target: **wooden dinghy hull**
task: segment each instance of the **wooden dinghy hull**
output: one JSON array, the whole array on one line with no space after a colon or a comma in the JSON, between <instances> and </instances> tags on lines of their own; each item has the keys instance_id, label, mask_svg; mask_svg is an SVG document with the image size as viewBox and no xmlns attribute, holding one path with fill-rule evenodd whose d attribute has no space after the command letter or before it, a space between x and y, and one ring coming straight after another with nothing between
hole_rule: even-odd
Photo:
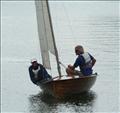
<instances>
[{"instance_id":1,"label":"wooden dinghy hull","mask_svg":"<svg viewBox=\"0 0 120 113\"><path fill-rule=\"evenodd\" d=\"M39 85L40 87L44 92L49 94L57 98L59 98L72 94L76 94L84 92L89 91L89 90L94 84L96 80L97 75L92 75L90 76L84 76L75 78L63 79L56 79L52 81L48 82L44 84L41 84Z\"/></svg>"}]
</instances>

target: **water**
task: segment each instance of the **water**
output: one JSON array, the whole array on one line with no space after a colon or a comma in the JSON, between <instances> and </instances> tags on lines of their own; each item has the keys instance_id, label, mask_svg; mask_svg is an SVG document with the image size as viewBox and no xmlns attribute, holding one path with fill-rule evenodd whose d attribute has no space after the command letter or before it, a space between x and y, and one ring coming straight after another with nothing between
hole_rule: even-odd
<instances>
[{"instance_id":1,"label":"water","mask_svg":"<svg viewBox=\"0 0 120 113\"><path fill-rule=\"evenodd\" d=\"M85 3L81 3L67 2L59 2L59 4L56 2L51 2L50 7L51 5L52 16L57 46L59 53L61 61L66 65L70 63L72 64L76 57L74 53L74 46L80 44L84 46L85 50L91 53L97 60L94 70L99 73L96 83L88 93L69 97L63 100L59 100L47 95L44 95L40 89L32 84L29 78L28 68L30 64L30 59L36 57L41 63L39 44L37 36L36 18L35 13L34 2L2 2L2 28L1 51L2 55L1 60L2 61L1 68L1 104L2 112L42 113L89 113L106 112L104 113L113 112L115 113L120 112L119 107L119 21L117 13L118 9L118 5L112 3L107 6L116 6L114 7L110 7L112 10L108 13L107 11L93 14L89 10L85 11L89 17L85 16L85 14L81 12L77 14L75 13L81 6L84 11ZM74 10L70 11L73 6L75 7ZM110 12L114 12L110 16ZM54 73L55 66L52 73ZM93 4L89 3L88 6ZM62 69L64 73L64 68L62 68ZM106 16L105 14L109 14ZM102 1L101 4L102 7Z\"/></svg>"}]
</instances>

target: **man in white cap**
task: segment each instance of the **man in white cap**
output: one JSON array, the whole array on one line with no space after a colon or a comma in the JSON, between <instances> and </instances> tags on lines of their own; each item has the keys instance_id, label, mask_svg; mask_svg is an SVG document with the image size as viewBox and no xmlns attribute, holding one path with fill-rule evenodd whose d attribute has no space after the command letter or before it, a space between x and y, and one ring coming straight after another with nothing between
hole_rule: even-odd
<instances>
[{"instance_id":1,"label":"man in white cap","mask_svg":"<svg viewBox=\"0 0 120 113\"><path fill-rule=\"evenodd\" d=\"M38 63L36 59L32 59L31 62L32 65L29 67L29 72L31 81L35 84L42 83L43 81L52 80L52 77L51 77L43 66L43 65Z\"/></svg>"},{"instance_id":2,"label":"man in white cap","mask_svg":"<svg viewBox=\"0 0 120 113\"><path fill-rule=\"evenodd\" d=\"M75 47L75 52L77 56L78 54L78 56L74 64L72 65L69 64L67 69L66 70L66 71L68 75L68 76L72 76L74 79L74 75L83 75L87 76L92 74L93 71L92 68L94 65L96 61L96 60L92 55L87 52L84 52L84 50L82 46L80 45L79 45ZM80 69L80 71L75 70L76 67L79 67Z\"/></svg>"}]
</instances>

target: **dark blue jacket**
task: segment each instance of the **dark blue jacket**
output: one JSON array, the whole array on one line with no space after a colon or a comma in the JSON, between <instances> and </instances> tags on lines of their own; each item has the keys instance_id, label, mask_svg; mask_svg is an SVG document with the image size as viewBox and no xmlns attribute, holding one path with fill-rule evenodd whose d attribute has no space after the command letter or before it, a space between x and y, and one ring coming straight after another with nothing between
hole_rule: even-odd
<instances>
[{"instance_id":1,"label":"dark blue jacket","mask_svg":"<svg viewBox=\"0 0 120 113\"><path fill-rule=\"evenodd\" d=\"M33 67L32 64L29 68L29 73L31 81L35 84L37 84L37 83L42 81L43 80L48 79L46 78L51 78L51 77L46 70L41 64L38 64L39 67L40 65L40 69L37 74L37 78L35 78L35 75L33 71Z\"/></svg>"}]
</instances>

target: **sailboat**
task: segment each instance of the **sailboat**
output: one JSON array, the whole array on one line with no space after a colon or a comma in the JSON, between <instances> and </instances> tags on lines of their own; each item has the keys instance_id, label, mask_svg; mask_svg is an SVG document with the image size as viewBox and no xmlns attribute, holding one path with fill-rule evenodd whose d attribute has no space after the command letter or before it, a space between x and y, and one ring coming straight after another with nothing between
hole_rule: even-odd
<instances>
[{"instance_id":1,"label":"sailboat","mask_svg":"<svg viewBox=\"0 0 120 113\"><path fill-rule=\"evenodd\" d=\"M61 63L59 60L58 50L57 49L54 35L52 23L50 11L48 0L37 0L36 2L35 0L36 12L37 22L38 28L38 32L40 44L41 53L43 66L47 69L51 69L50 60L49 52L55 56L56 60L58 73L59 75L55 77L51 80L46 82L43 84L39 84L40 88L43 89L44 92L54 96L54 97L59 98L72 94L77 94L79 93L88 91L94 84L96 80L97 75L95 74L94 74L90 76L75 76L75 78L67 77L66 76L61 74Z\"/></svg>"}]
</instances>

